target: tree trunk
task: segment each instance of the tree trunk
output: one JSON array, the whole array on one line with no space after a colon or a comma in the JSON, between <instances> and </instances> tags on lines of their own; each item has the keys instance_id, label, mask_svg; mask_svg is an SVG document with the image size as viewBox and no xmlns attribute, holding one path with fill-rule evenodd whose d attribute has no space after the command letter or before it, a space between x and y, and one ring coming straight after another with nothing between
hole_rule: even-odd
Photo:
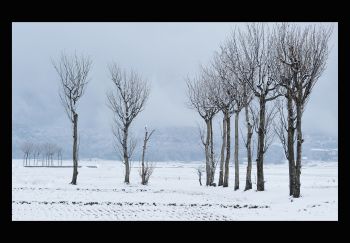
<instances>
[{"instance_id":1,"label":"tree trunk","mask_svg":"<svg viewBox=\"0 0 350 243\"><path fill-rule=\"evenodd\" d=\"M211 172L210 177L210 184L211 186L214 182L215 172L215 162L214 155L213 138L213 134L212 119L210 119L210 164L211 162L210 166L211 170L209 171Z\"/></svg>"},{"instance_id":2,"label":"tree trunk","mask_svg":"<svg viewBox=\"0 0 350 243\"><path fill-rule=\"evenodd\" d=\"M226 136L227 134L226 143L226 158L225 163L224 180L223 187L228 187L229 174L229 170L230 152L230 117L228 113L229 112L225 112L226 125L227 131Z\"/></svg>"},{"instance_id":3,"label":"tree trunk","mask_svg":"<svg viewBox=\"0 0 350 243\"><path fill-rule=\"evenodd\" d=\"M296 126L297 132L297 156L295 170L295 184L293 192L293 197L295 198L299 198L300 196L300 181L302 152L302 146L303 140L302 135L301 124L302 112L302 108L303 104L301 102L301 98L302 94L301 93L302 89L299 89L299 93L298 97L300 102L296 102L297 118Z\"/></svg>"},{"instance_id":4,"label":"tree trunk","mask_svg":"<svg viewBox=\"0 0 350 243\"><path fill-rule=\"evenodd\" d=\"M223 130L222 139L223 139L221 151L220 168L219 179L218 186L222 186L223 185L224 169L225 154L226 142L226 134L227 130L226 125L226 119L224 116L223 121Z\"/></svg>"},{"instance_id":5,"label":"tree trunk","mask_svg":"<svg viewBox=\"0 0 350 243\"><path fill-rule=\"evenodd\" d=\"M293 119L293 114L294 116L293 109L293 102L289 89L288 92L287 98L288 102L287 104L288 114L288 127L287 132L288 130L287 144L288 154L289 172L289 195L293 195L293 191L295 186L295 168L294 147L294 135L295 131Z\"/></svg>"},{"instance_id":6,"label":"tree trunk","mask_svg":"<svg viewBox=\"0 0 350 243\"><path fill-rule=\"evenodd\" d=\"M234 190L238 190L239 188L239 169L238 152L239 145L238 142L238 126L239 116L239 112L236 112L235 117L235 149L234 153L235 161L235 183Z\"/></svg>"},{"instance_id":7,"label":"tree trunk","mask_svg":"<svg viewBox=\"0 0 350 243\"><path fill-rule=\"evenodd\" d=\"M129 183L130 168L129 162L126 162L125 165L125 178L124 183L129 184L130 182Z\"/></svg>"},{"instance_id":8,"label":"tree trunk","mask_svg":"<svg viewBox=\"0 0 350 243\"><path fill-rule=\"evenodd\" d=\"M129 179L130 171L129 159L128 154L128 147L127 143L128 135L128 127L126 127L124 128L123 141L123 155L125 166L125 176L124 183L128 184L130 183Z\"/></svg>"},{"instance_id":9,"label":"tree trunk","mask_svg":"<svg viewBox=\"0 0 350 243\"><path fill-rule=\"evenodd\" d=\"M144 185L146 184L145 172L144 163L145 153L146 149L146 145L147 141L148 132L146 129L145 135L143 148L142 157L142 161L141 176L142 180L141 184Z\"/></svg>"},{"instance_id":10,"label":"tree trunk","mask_svg":"<svg viewBox=\"0 0 350 243\"><path fill-rule=\"evenodd\" d=\"M210 162L210 153L209 149L210 137L210 122L208 119L206 122L206 139L205 146L206 164L206 185L209 186L210 186L211 169Z\"/></svg>"},{"instance_id":11,"label":"tree trunk","mask_svg":"<svg viewBox=\"0 0 350 243\"><path fill-rule=\"evenodd\" d=\"M78 114L76 113L74 113L73 118L73 175L71 183L72 185L76 185L77 183L78 168L77 151L77 132Z\"/></svg>"},{"instance_id":12,"label":"tree trunk","mask_svg":"<svg viewBox=\"0 0 350 243\"><path fill-rule=\"evenodd\" d=\"M246 180L245 191L248 190L252 189L251 174L252 166L252 162L251 143L251 139L253 134L252 127L252 126L249 121L249 113L247 105L245 108L246 121L247 125L247 140L246 144L247 152L247 169Z\"/></svg>"},{"instance_id":13,"label":"tree trunk","mask_svg":"<svg viewBox=\"0 0 350 243\"><path fill-rule=\"evenodd\" d=\"M261 95L260 100L260 110L259 119L258 140L258 145L257 166L257 191L264 191L264 177L263 168L264 150L265 130L265 97Z\"/></svg>"}]
</instances>

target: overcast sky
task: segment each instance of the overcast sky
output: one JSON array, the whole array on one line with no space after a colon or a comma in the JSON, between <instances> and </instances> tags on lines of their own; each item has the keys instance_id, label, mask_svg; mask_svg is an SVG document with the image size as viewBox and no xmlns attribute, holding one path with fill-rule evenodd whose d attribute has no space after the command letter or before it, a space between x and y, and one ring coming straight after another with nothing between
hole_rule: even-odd
<instances>
[{"instance_id":1,"label":"overcast sky","mask_svg":"<svg viewBox=\"0 0 350 243\"><path fill-rule=\"evenodd\" d=\"M196 126L196 122L200 121L197 114L186 107L186 86L184 78L187 74L192 75L196 73L200 64L206 64L230 32L232 28L243 23L13 23L12 28L12 121L37 127L70 125L58 96L58 77L51 63L51 58L57 59L62 51L69 53L83 53L91 56L94 64L90 74L91 80L84 95L79 102L79 127L95 129L96 127L110 129L112 113L106 106L106 91L112 87L107 66L113 61L117 62L122 68L132 68L136 70L151 83L151 94L145 109L135 121L135 126L140 127L146 124L153 127L168 126ZM303 129L308 132L321 132L336 136L338 132L338 26L335 22L333 34L330 44L332 48L329 58L327 68L315 87L303 118Z\"/></svg>"}]
</instances>

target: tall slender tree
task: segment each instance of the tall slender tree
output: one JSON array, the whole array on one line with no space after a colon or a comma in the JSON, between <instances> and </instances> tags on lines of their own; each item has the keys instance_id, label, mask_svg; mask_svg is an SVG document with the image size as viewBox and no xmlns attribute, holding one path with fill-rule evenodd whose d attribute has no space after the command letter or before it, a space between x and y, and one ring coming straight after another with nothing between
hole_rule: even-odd
<instances>
[{"instance_id":1,"label":"tall slender tree","mask_svg":"<svg viewBox=\"0 0 350 243\"><path fill-rule=\"evenodd\" d=\"M304 110L314 86L325 69L329 53L329 48L328 43L332 33L333 28L322 25L309 25L305 27L301 27L300 25L283 23L276 26L274 40L276 42L275 47L277 51L275 61L279 67L279 71L276 79L279 81L279 85L285 89L284 95L287 99L288 121L288 156L290 171L290 194L297 198L300 197L300 180L302 157L302 144L304 140L302 134L302 117ZM296 128L296 159L294 165L294 131ZM293 103L295 106L295 114L293 111ZM294 122L295 118L295 127L291 127Z\"/></svg>"},{"instance_id":2,"label":"tall slender tree","mask_svg":"<svg viewBox=\"0 0 350 243\"><path fill-rule=\"evenodd\" d=\"M251 178L252 160L251 142L253 133L252 122L250 116L248 107L253 97L252 90L248 87L248 83L253 81L255 67L251 61L252 59L252 52L244 52L244 51L241 45L244 40L242 33L235 29L231 33L224 44L221 48L223 55L223 61L226 67L235 78L236 83L234 87L237 93L236 102L236 116L239 114L240 110L244 108L245 112L245 118L247 130L246 140L244 142L247 152L247 158L248 158L245 190L248 190L252 188ZM235 187L237 190L239 181L238 160L238 146L235 146L235 183ZM238 144L238 123L235 127L236 132L235 139L235 144ZM239 120L237 116L235 120Z\"/></svg>"},{"instance_id":3,"label":"tall slender tree","mask_svg":"<svg viewBox=\"0 0 350 243\"><path fill-rule=\"evenodd\" d=\"M210 78L202 69L199 75L193 79L187 78L186 83L187 81L188 94L187 92L188 99L188 103L189 107L196 110L201 117L206 123L206 133L205 138L206 139L202 138L202 142L204 146L205 150L206 166L206 185L208 186L213 185L215 169L216 164L214 160L212 123L213 117L217 114L219 110L212 101L213 100L211 96L212 95L211 88L212 87Z\"/></svg>"},{"instance_id":4,"label":"tall slender tree","mask_svg":"<svg viewBox=\"0 0 350 243\"><path fill-rule=\"evenodd\" d=\"M253 67L254 71L253 78L248 81L247 84L259 101L259 114L257 160L257 191L264 191L264 175L263 168L265 148L266 120L266 104L269 102L274 100L280 96L279 85L273 77L274 68L276 68L273 61L273 44L270 31L266 23L253 23L251 24L247 24L244 32L241 32L240 44L244 53L247 53L249 66Z\"/></svg>"},{"instance_id":5,"label":"tall slender tree","mask_svg":"<svg viewBox=\"0 0 350 243\"><path fill-rule=\"evenodd\" d=\"M23 166L31 165L30 164L30 155L32 154L34 146L32 142L25 142L20 145L20 149L21 149L24 155L23 162Z\"/></svg>"},{"instance_id":6,"label":"tall slender tree","mask_svg":"<svg viewBox=\"0 0 350 243\"><path fill-rule=\"evenodd\" d=\"M109 68L112 81L115 89L107 92L108 107L113 111L114 119L114 124L112 130L116 140L116 148L125 166L125 175L124 182L128 184L130 183L130 169L131 171L130 161L136 145L136 141L130 137L129 130L132 123L137 116L144 108L150 93L149 83L133 70L129 72L121 70L121 69L117 64L113 63Z\"/></svg>"},{"instance_id":7,"label":"tall slender tree","mask_svg":"<svg viewBox=\"0 0 350 243\"><path fill-rule=\"evenodd\" d=\"M149 133L147 129L147 126L145 126L145 134L143 147L142 152L141 167L139 173L141 177L141 184L143 185L147 185L150 177L152 175L154 168L154 167L153 163L149 163L147 160L145 163L145 157L147 145L147 143L151 137L155 130L153 130Z\"/></svg>"},{"instance_id":8,"label":"tall slender tree","mask_svg":"<svg viewBox=\"0 0 350 243\"><path fill-rule=\"evenodd\" d=\"M91 69L92 64L92 60L88 57L83 55L79 56L76 54L70 56L66 54L62 53L60 58L56 61L58 62L53 61L53 65L59 76L60 86L60 90L59 95L63 106L65 110L67 115L73 126L73 174L71 184L73 185L77 185L78 167L78 143L77 145L78 137L78 118L77 107L79 99L83 96L85 90L88 83L88 76Z\"/></svg>"},{"instance_id":9,"label":"tall slender tree","mask_svg":"<svg viewBox=\"0 0 350 243\"><path fill-rule=\"evenodd\" d=\"M224 187L228 187L229 173L229 167L231 144L230 138L231 132L230 118L235 111L236 91L233 87L234 78L226 67L223 61L223 56L222 52L216 52L210 67L202 70L210 77L211 88L210 89L211 94L210 97L213 103L223 114L223 140L222 144L220 164L219 185ZM226 149L226 154L223 153Z\"/></svg>"}]
</instances>

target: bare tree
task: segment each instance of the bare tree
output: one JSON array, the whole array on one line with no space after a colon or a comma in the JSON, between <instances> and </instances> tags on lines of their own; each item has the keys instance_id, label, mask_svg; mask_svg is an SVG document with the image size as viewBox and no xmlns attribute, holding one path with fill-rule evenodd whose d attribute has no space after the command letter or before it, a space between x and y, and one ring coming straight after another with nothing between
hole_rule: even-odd
<instances>
[{"instance_id":1,"label":"bare tree","mask_svg":"<svg viewBox=\"0 0 350 243\"><path fill-rule=\"evenodd\" d=\"M41 144L34 144L33 147L33 155L34 165L38 165L39 157L41 153Z\"/></svg>"},{"instance_id":2,"label":"bare tree","mask_svg":"<svg viewBox=\"0 0 350 243\"><path fill-rule=\"evenodd\" d=\"M222 122L223 124L221 134L222 141L220 157L220 166L219 177L218 186L222 186L223 185L224 177L224 169L225 157L226 145L227 133L226 118L227 117L223 116L223 120Z\"/></svg>"},{"instance_id":3,"label":"bare tree","mask_svg":"<svg viewBox=\"0 0 350 243\"><path fill-rule=\"evenodd\" d=\"M235 115L235 136L234 151L235 173L235 179L234 190L238 190L239 188L239 162L238 158L239 148L239 138L238 134L239 124L239 115L242 109L247 106L247 102L244 88L246 87L237 81L239 80L234 79L235 83L227 83L231 86L230 89L232 93L233 91L234 97L234 102L233 111Z\"/></svg>"},{"instance_id":4,"label":"bare tree","mask_svg":"<svg viewBox=\"0 0 350 243\"><path fill-rule=\"evenodd\" d=\"M47 156L47 143L43 143L41 146L42 152L41 151L42 157L42 165L40 166L46 166Z\"/></svg>"},{"instance_id":5,"label":"bare tree","mask_svg":"<svg viewBox=\"0 0 350 243\"><path fill-rule=\"evenodd\" d=\"M273 77L274 68L276 68L273 58L273 51L274 51L272 38L268 26L264 23L260 23L258 24L255 23L251 24L247 24L245 32L241 32L240 45L244 53L247 53L247 60L250 66L254 68L253 79L248 80L247 84L259 101L258 147L257 166L257 191L264 191L264 177L263 166L265 149L266 119L266 103L272 101L281 96L279 89L279 84Z\"/></svg>"},{"instance_id":6,"label":"bare tree","mask_svg":"<svg viewBox=\"0 0 350 243\"><path fill-rule=\"evenodd\" d=\"M239 149L238 130L239 118L239 114L243 108L247 105L246 102L247 102L246 97L244 91L245 86L243 84L245 83L240 83L236 77L229 71L231 78L227 79L220 79L222 83L222 81L227 81L222 84L223 92L227 92L229 95L229 99L226 99L231 101L231 104L229 104L229 114L235 113L235 140L234 149L235 171L235 181L234 190L239 189L239 168L238 153ZM227 119L224 125L227 130ZM222 104L219 100L218 105ZM217 97L215 101L218 101ZM230 131L227 131L227 135L228 133Z\"/></svg>"},{"instance_id":7,"label":"bare tree","mask_svg":"<svg viewBox=\"0 0 350 243\"><path fill-rule=\"evenodd\" d=\"M229 71L223 61L223 56L222 52L216 52L210 67L202 68L203 72L205 72L210 78L209 86L211 103L215 105L217 109L223 113L223 139L221 151L220 166L219 181L218 186L228 187L229 172L230 150L231 149L230 142L230 119L235 110L236 93L234 89L233 90L234 85L231 85L235 82L234 78ZM226 157L224 152L226 149Z\"/></svg>"},{"instance_id":8,"label":"bare tree","mask_svg":"<svg viewBox=\"0 0 350 243\"><path fill-rule=\"evenodd\" d=\"M30 156L33 152L33 150L34 146L32 142L24 142L20 147L24 155L23 162L23 166L27 166L30 165Z\"/></svg>"},{"instance_id":9,"label":"bare tree","mask_svg":"<svg viewBox=\"0 0 350 243\"><path fill-rule=\"evenodd\" d=\"M196 171L197 173L200 186L202 186L202 181L201 180L203 171L203 167L202 166L198 166L196 169Z\"/></svg>"},{"instance_id":10,"label":"bare tree","mask_svg":"<svg viewBox=\"0 0 350 243\"><path fill-rule=\"evenodd\" d=\"M206 137L204 140L204 134L201 133L201 139L205 149L206 167L206 185L209 186L213 185L215 172L215 164L213 142L212 120L219 110L212 101L214 99L211 97L212 93L211 90L212 86L210 78L202 69L199 75L192 80L188 78L186 79L188 90L188 94L187 92L189 102L188 103L189 107L196 110L206 123Z\"/></svg>"},{"instance_id":11,"label":"bare tree","mask_svg":"<svg viewBox=\"0 0 350 243\"><path fill-rule=\"evenodd\" d=\"M212 120L210 123L210 129L209 146L208 151L209 149L209 157L208 174L209 176L208 181L209 179L208 185L212 186L216 186L216 183L214 183L214 177L218 162L219 162L218 157L217 159L215 155L214 157L213 135ZM204 149L205 152L206 150L206 143L207 145L206 136L206 128L198 125L198 127L201 143Z\"/></svg>"},{"instance_id":12,"label":"bare tree","mask_svg":"<svg viewBox=\"0 0 350 243\"><path fill-rule=\"evenodd\" d=\"M223 56L222 60L225 66L235 78L235 82L233 88L236 92L235 107L236 118L235 119L235 190L239 188L239 177L238 154L238 116L240 111L244 108L245 112L247 132L247 139L245 140L245 144L247 151L248 164L247 166L246 183L245 190L248 190L252 188L251 177L252 160L251 141L253 133L252 122L250 118L248 106L253 97L252 90L248 86L248 82L252 82L254 75L255 67L251 61L252 60L251 53L244 52L244 51L241 45L244 40L243 35L236 30L233 30L223 46L221 46L222 56Z\"/></svg>"},{"instance_id":13,"label":"bare tree","mask_svg":"<svg viewBox=\"0 0 350 243\"><path fill-rule=\"evenodd\" d=\"M297 198L300 197L300 181L303 137L302 136L302 115L314 86L323 72L326 66L326 62L329 54L328 42L332 33L332 27L309 25L303 28L294 24L281 24L276 26L276 34L275 38L277 51L276 60L277 64L283 72L278 73L279 83L286 91L284 95L288 101L288 120L294 118L290 107L291 99L295 103L297 139L295 167L291 158L289 163L295 173L290 175L293 188L293 197ZM292 132L288 132L288 141L292 141L293 136ZM287 154L291 157L292 151ZM293 149L289 145L287 149Z\"/></svg>"},{"instance_id":14,"label":"bare tree","mask_svg":"<svg viewBox=\"0 0 350 243\"><path fill-rule=\"evenodd\" d=\"M44 157L43 165L48 166L52 166L53 164L53 156L56 151L56 145L55 145L51 143L46 142L41 146L42 148L42 153Z\"/></svg>"},{"instance_id":15,"label":"bare tree","mask_svg":"<svg viewBox=\"0 0 350 243\"><path fill-rule=\"evenodd\" d=\"M45 166L50 166L50 160L51 148L51 144L49 143L45 143L44 145L45 161Z\"/></svg>"},{"instance_id":16,"label":"bare tree","mask_svg":"<svg viewBox=\"0 0 350 243\"><path fill-rule=\"evenodd\" d=\"M135 148L136 144L135 140L129 137L129 129L132 122L139 113L143 110L150 93L150 89L146 80L143 79L140 75L133 71L127 72L121 70L119 66L114 63L109 68L111 79L115 87L115 91L111 91L107 93L108 105L113 112L114 116L114 120L113 133L116 139L116 147L121 158L123 158L123 162L125 166L125 177L124 182L129 184L130 166L129 160L131 157Z\"/></svg>"},{"instance_id":17,"label":"bare tree","mask_svg":"<svg viewBox=\"0 0 350 243\"><path fill-rule=\"evenodd\" d=\"M57 162L58 166L62 166L62 152L63 150L61 146L58 146L56 150L57 156Z\"/></svg>"},{"instance_id":18,"label":"bare tree","mask_svg":"<svg viewBox=\"0 0 350 243\"><path fill-rule=\"evenodd\" d=\"M55 164L53 164L54 162L53 157L56 152L57 149L57 145L50 143L49 146L49 152L48 150L49 158L49 166L53 166Z\"/></svg>"},{"instance_id":19,"label":"bare tree","mask_svg":"<svg viewBox=\"0 0 350 243\"><path fill-rule=\"evenodd\" d=\"M147 143L154 132L156 130L152 130L149 134L146 125L145 130L145 134L143 147L142 154L141 167L139 173L141 177L141 184L143 185L147 185L150 177L152 174L155 166L147 161L146 162L145 164L145 156L147 145Z\"/></svg>"},{"instance_id":20,"label":"bare tree","mask_svg":"<svg viewBox=\"0 0 350 243\"><path fill-rule=\"evenodd\" d=\"M81 55L79 58L75 53L72 57L62 53L60 59L56 62L53 61L53 65L59 76L60 84L61 87L59 95L63 106L69 119L72 123L73 127L73 174L71 184L76 185L77 184L78 166L78 154L77 149L78 133L77 129L78 121L77 105L79 100L83 95L85 90L88 83L88 75L91 69L92 61L89 57Z\"/></svg>"},{"instance_id":21,"label":"bare tree","mask_svg":"<svg viewBox=\"0 0 350 243\"><path fill-rule=\"evenodd\" d=\"M249 103L245 108L245 126L247 130L247 132L246 136L244 136L242 131L241 130L242 138L242 139L247 151L247 161L246 180L245 191L248 190L252 189L251 170L252 172L252 156L253 150L254 150L252 145L254 130L254 122L252 118L251 110L250 105L250 101Z\"/></svg>"},{"instance_id":22,"label":"bare tree","mask_svg":"<svg viewBox=\"0 0 350 243\"><path fill-rule=\"evenodd\" d=\"M293 195L293 193L295 182L295 158L294 153L295 133L296 125L295 127L296 115L295 105L290 95L290 91L286 96L287 102L283 99L278 100L276 105L278 112L279 117L278 121L274 125L274 129L283 147L285 155L288 161L289 165L289 195ZM286 112L285 107L288 107Z\"/></svg>"},{"instance_id":23,"label":"bare tree","mask_svg":"<svg viewBox=\"0 0 350 243\"><path fill-rule=\"evenodd\" d=\"M238 136L238 128L239 114L243 108L247 106L246 102L246 98L244 92L243 86L237 85L235 89L236 90L235 107L234 111L235 113L235 151L234 155L235 159L235 185L234 190L238 190L239 188L239 172L238 149L238 143L239 145Z\"/></svg>"}]
</instances>

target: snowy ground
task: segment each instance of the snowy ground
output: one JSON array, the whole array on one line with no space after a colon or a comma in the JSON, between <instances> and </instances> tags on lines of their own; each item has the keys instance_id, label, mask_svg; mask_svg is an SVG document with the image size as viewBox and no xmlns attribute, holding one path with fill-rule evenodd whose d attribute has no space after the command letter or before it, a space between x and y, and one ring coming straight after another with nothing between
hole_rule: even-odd
<instances>
[{"instance_id":1,"label":"snowy ground","mask_svg":"<svg viewBox=\"0 0 350 243\"><path fill-rule=\"evenodd\" d=\"M288 194L288 164L270 165L264 165L266 191L262 192L255 191L255 167L252 172L253 190L244 192L246 165L240 165L240 190L233 191L233 177L234 169L230 167L230 175L229 188L200 186L195 169L199 163L159 162L147 186L140 185L140 178L138 174L138 168L133 168L131 172L131 184L126 186L123 182L123 168L120 162L110 161L81 161L78 178L78 185L74 186L69 184L72 174L72 168L23 168L21 160L12 160L12 220L19 220L338 220L338 163L315 162L304 165L302 171L302 197L298 199L291 199ZM98 165L98 168L87 168L86 165ZM69 165L69 160L63 163Z\"/></svg>"}]
</instances>

